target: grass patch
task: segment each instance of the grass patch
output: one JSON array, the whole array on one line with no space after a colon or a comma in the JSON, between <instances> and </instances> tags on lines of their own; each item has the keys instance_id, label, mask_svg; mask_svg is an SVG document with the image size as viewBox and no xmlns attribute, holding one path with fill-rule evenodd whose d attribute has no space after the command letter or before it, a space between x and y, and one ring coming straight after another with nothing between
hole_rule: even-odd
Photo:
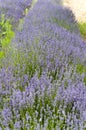
<instances>
[{"instance_id":1,"label":"grass patch","mask_svg":"<svg viewBox=\"0 0 86 130\"><path fill-rule=\"evenodd\" d=\"M83 74L81 73L86 73L86 66L82 65L83 64L78 64L76 69L77 73Z\"/></svg>"},{"instance_id":2,"label":"grass patch","mask_svg":"<svg viewBox=\"0 0 86 130\"><path fill-rule=\"evenodd\" d=\"M86 40L86 22L84 23L78 23L79 29L82 37Z\"/></svg>"}]
</instances>

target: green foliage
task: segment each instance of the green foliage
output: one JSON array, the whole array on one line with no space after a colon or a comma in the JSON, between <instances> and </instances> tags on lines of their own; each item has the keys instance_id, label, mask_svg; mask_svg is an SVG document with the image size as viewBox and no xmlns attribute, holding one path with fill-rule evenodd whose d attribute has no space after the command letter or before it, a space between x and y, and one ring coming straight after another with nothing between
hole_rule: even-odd
<instances>
[{"instance_id":1,"label":"green foliage","mask_svg":"<svg viewBox=\"0 0 86 130\"><path fill-rule=\"evenodd\" d=\"M85 73L86 73L86 66L82 65L83 64L78 64L76 68L76 72L80 74Z\"/></svg>"},{"instance_id":2,"label":"green foliage","mask_svg":"<svg viewBox=\"0 0 86 130\"><path fill-rule=\"evenodd\" d=\"M83 64L78 64L76 68L76 72L80 74L80 76L83 72L85 75L86 71L86 66L82 65ZM83 81L85 84L86 86L86 75L83 80Z\"/></svg>"},{"instance_id":3,"label":"green foliage","mask_svg":"<svg viewBox=\"0 0 86 130\"><path fill-rule=\"evenodd\" d=\"M84 80L85 86L86 84L86 77L85 75Z\"/></svg>"},{"instance_id":4,"label":"green foliage","mask_svg":"<svg viewBox=\"0 0 86 130\"><path fill-rule=\"evenodd\" d=\"M14 37L14 33L12 29L12 25L11 25L9 20L5 20L4 15L2 15L0 23L0 57L1 59L4 55L5 56L6 49L7 49L10 43L12 38Z\"/></svg>"},{"instance_id":5,"label":"green foliage","mask_svg":"<svg viewBox=\"0 0 86 130\"><path fill-rule=\"evenodd\" d=\"M78 23L79 29L81 34L84 39L86 39L86 22L84 23Z\"/></svg>"}]
</instances>

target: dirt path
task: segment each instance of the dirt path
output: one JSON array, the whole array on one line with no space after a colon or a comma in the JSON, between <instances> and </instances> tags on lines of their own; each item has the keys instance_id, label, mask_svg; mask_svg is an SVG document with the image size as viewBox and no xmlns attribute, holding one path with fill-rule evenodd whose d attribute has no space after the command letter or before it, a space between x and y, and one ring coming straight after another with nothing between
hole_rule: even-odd
<instances>
[{"instance_id":1,"label":"dirt path","mask_svg":"<svg viewBox=\"0 0 86 130\"><path fill-rule=\"evenodd\" d=\"M86 22L86 0L63 0L64 6L69 7L73 12L76 18L79 22Z\"/></svg>"}]
</instances>

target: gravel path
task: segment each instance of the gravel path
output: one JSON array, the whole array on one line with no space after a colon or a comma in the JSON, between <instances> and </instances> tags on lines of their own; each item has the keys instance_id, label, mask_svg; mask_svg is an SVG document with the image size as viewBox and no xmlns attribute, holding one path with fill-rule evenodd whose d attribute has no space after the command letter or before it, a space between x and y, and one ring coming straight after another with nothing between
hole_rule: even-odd
<instances>
[{"instance_id":1,"label":"gravel path","mask_svg":"<svg viewBox=\"0 0 86 130\"><path fill-rule=\"evenodd\" d=\"M64 5L64 6L68 7L72 10L75 15L76 19L80 22L86 22L86 0L63 0L64 2L63 1Z\"/></svg>"}]
</instances>

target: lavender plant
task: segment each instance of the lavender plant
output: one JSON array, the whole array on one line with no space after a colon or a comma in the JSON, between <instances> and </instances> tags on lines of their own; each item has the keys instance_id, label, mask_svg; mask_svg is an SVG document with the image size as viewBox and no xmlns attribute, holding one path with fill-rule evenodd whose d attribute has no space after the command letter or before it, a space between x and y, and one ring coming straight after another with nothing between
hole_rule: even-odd
<instances>
[{"instance_id":1,"label":"lavender plant","mask_svg":"<svg viewBox=\"0 0 86 130\"><path fill-rule=\"evenodd\" d=\"M17 0L19 1L15 0L14 1L8 0L0 0L0 15L3 14L5 15L5 19L11 18L10 19L10 20L14 26L15 27L18 23L19 20L25 16L25 9L28 8L26 9L30 8L32 1L33 0Z\"/></svg>"},{"instance_id":2,"label":"lavender plant","mask_svg":"<svg viewBox=\"0 0 86 130\"><path fill-rule=\"evenodd\" d=\"M72 66L73 66L80 63L85 64L85 59L86 59L85 55L86 49L84 41L80 38L80 36L73 33L68 32L67 30L62 27L60 27L55 23L52 22L52 16L56 15L56 10L57 8L57 12L61 12L59 11L58 10L59 6L54 6L49 0L48 2L42 1L38 1L33 9L34 10L29 11L29 12L26 17L25 20L22 31L17 33L16 36L16 37L13 42L13 46L15 43L15 48L18 48L18 50L24 50L24 54L25 52L27 56L26 60L27 58L28 60L28 56L32 55L34 58L34 54L37 55L37 58L35 58L40 69L40 71L46 71L50 73L52 73L52 75L57 75L58 71L60 70L61 73L61 68L64 68L64 71L67 65L72 64ZM27 53L27 49L25 48L28 48L28 53ZM29 64L32 66L33 64L34 63ZM28 63L32 61L30 60L29 60ZM49 6L49 10L48 8L47 6ZM63 19L65 18L63 17L62 17ZM39 8L39 12L38 9L38 8ZM55 8L55 10L54 9L52 8ZM61 19L60 17L58 18ZM71 21L73 20L68 20ZM58 15L60 16L60 14ZM28 66L27 64L26 66ZM61 13L62 15L62 12Z\"/></svg>"},{"instance_id":3,"label":"lavender plant","mask_svg":"<svg viewBox=\"0 0 86 130\"><path fill-rule=\"evenodd\" d=\"M86 89L82 82L78 80L78 82L73 84L73 81L68 82L68 85L65 89L65 84L56 84L52 84L51 80L44 74L43 74L39 79L37 75L34 75L32 79L28 80L28 76L26 75L24 76L22 80L20 79L13 79L12 77L8 79L8 75L6 74L5 70L2 70L2 72L5 76L4 80L2 79L6 84L9 82L9 87L3 86L1 87L1 91L2 89L0 96L3 98L0 98L1 99L3 100L4 106L2 105L1 119L0 126L5 128L14 129L35 129L39 127L39 129L53 129L51 128L58 129L56 128L63 129L67 130L67 126L70 129L80 128L80 129L85 127L84 120L85 122L85 112L86 106L84 101L86 96L85 95ZM16 83L19 83L20 86L21 84L22 90L20 89ZM22 84L17 81L22 81L23 84ZM12 74L10 70L9 76L11 74Z\"/></svg>"},{"instance_id":4,"label":"lavender plant","mask_svg":"<svg viewBox=\"0 0 86 130\"><path fill-rule=\"evenodd\" d=\"M85 130L86 122L86 102L85 104L86 96L86 86L84 80L86 76L86 54L85 56L86 48L86 43L81 39L79 32L78 34L74 33L78 31L78 30L74 28L74 32L70 32L65 28L60 26L58 22L57 23L53 21L54 17L71 25L71 21L76 24L74 18L70 18L71 12L61 7L61 5L55 4L50 0L46 1L47 0L38 0L34 7L28 12L27 16L25 16L22 30L17 32L15 37L10 45L11 49L7 55L6 59L3 59L3 66L0 70L0 129L2 130L6 129L13 130ZM66 15L65 11L67 11L67 17L63 15Z\"/></svg>"}]
</instances>

